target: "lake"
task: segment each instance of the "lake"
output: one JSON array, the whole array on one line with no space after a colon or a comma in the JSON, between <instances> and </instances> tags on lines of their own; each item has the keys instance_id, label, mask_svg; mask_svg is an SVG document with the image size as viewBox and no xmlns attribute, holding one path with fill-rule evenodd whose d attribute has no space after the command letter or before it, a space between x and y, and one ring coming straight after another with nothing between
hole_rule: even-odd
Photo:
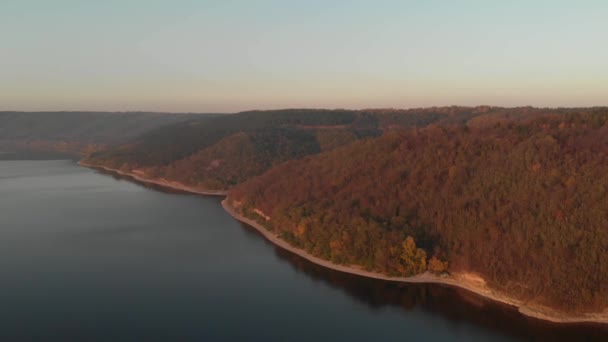
<instances>
[{"instance_id":1,"label":"lake","mask_svg":"<svg viewBox=\"0 0 608 342\"><path fill-rule=\"evenodd\" d=\"M492 303L468 292L439 285L398 284L367 279L322 268L276 247L265 240L255 230L236 221L221 208L219 198L165 192L79 166L71 160L16 160L0 160L0 341L228 341L441 341L608 340L608 330L604 326L551 324L523 316L511 307Z\"/></svg>"}]
</instances>

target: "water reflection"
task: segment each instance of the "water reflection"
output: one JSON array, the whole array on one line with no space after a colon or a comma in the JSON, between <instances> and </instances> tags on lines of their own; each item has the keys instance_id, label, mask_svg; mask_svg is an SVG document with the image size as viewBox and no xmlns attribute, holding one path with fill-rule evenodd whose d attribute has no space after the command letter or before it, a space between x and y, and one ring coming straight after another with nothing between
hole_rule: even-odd
<instances>
[{"instance_id":1,"label":"water reflection","mask_svg":"<svg viewBox=\"0 0 608 342\"><path fill-rule=\"evenodd\" d=\"M401 308L405 311L422 310L445 318L455 323L467 321L502 334L524 340L545 341L608 341L608 326L599 324L560 324L548 322L523 315L514 307L491 301L465 290L437 284L408 284L376 280L336 271L320 266L292 253L280 248L265 239L268 246L274 249L276 256L299 272L318 282L322 282L345 293L351 297L365 304L371 309L377 309L388 306ZM257 230L245 224L240 225L249 234L264 238Z\"/></svg>"}]
</instances>

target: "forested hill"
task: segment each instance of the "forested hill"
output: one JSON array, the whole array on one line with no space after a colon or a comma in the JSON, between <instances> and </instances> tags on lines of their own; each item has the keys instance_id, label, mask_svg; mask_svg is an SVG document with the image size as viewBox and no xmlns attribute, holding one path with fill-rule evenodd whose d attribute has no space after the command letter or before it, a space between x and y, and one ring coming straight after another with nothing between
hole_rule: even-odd
<instances>
[{"instance_id":1,"label":"forested hill","mask_svg":"<svg viewBox=\"0 0 608 342\"><path fill-rule=\"evenodd\" d=\"M529 108L467 107L440 107L404 110L383 109L357 110L308 110L300 109L265 111L253 111L215 117L208 120L193 120L163 127L145 134L129 142L108 150L90 155L86 162L127 171L135 170L150 177L160 177L178 181L188 185L214 190L228 189L283 162L326 151L364 138L377 137L391 130L426 126L430 124L469 124L478 128L507 120L559 114L563 111Z\"/></svg>"},{"instance_id":2,"label":"forested hill","mask_svg":"<svg viewBox=\"0 0 608 342\"><path fill-rule=\"evenodd\" d=\"M213 116L200 114L175 114L132 112L121 113L99 112L0 112L0 148L13 148L39 150L74 152L82 152L94 150L130 140L148 131L167 125L194 119Z\"/></svg>"},{"instance_id":3,"label":"forested hill","mask_svg":"<svg viewBox=\"0 0 608 342\"><path fill-rule=\"evenodd\" d=\"M608 149L608 109L557 110L550 113L533 110L496 113L488 116L478 115L463 121L389 132L377 138L363 140L323 153L284 163L234 188L229 195L229 201L246 215L257 220L294 245L305 249L311 254L342 264L352 264L392 275L411 275L425 270L474 273L486 280L489 286L521 299L569 312L602 311L608 306Z\"/></svg>"}]
</instances>

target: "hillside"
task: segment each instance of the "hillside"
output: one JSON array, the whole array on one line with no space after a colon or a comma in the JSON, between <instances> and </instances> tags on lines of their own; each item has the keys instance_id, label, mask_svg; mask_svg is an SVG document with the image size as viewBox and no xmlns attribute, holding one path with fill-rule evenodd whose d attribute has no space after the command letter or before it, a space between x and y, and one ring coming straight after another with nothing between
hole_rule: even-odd
<instances>
[{"instance_id":1,"label":"hillside","mask_svg":"<svg viewBox=\"0 0 608 342\"><path fill-rule=\"evenodd\" d=\"M483 279L488 286L530 303L546 306L565 312L598 312L608 308L608 266L605 261L608 255L608 108L549 110L528 109L491 111L462 121L440 121L427 127L399 129L376 138L362 140L316 155L284 163L234 188L227 199L245 215L256 220L285 240L311 254L340 264L353 265L395 276L407 276L427 271L471 274Z\"/></svg>"},{"instance_id":2,"label":"hillside","mask_svg":"<svg viewBox=\"0 0 608 342\"><path fill-rule=\"evenodd\" d=\"M363 139L379 136L393 130L415 127L423 127L433 123L445 125L475 121L478 126L493 124L496 118L508 117L511 121L522 116L529 117L555 115L561 111L529 108L465 107L441 107L404 110L384 109L354 110L308 110L300 109L265 111L253 111L215 117L208 120L194 120L161 127L116 147L92 154L84 161L89 164L104 166L127 172L135 171L150 178L163 178L181 182L186 185L213 190L226 190L281 163L326 151Z\"/></svg>"},{"instance_id":3,"label":"hillside","mask_svg":"<svg viewBox=\"0 0 608 342\"><path fill-rule=\"evenodd\" d=\"M73 152L88 152L101 149L111 145L127 141L149 131L167 125L194 119L201 119L211 115L148 113L133 112L127 113L92 112L0 112L0 148Z\"/></svg>"}]
</instances>

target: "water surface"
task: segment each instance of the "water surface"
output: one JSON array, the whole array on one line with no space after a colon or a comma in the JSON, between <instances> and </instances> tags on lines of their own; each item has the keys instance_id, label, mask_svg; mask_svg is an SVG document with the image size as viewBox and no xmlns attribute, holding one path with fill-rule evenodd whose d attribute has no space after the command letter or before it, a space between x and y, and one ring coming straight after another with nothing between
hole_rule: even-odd
<instances>
[{"instance_id":1,"label":"water surface","mask_svg":"<svg viewBox=\"0 0 608 342\"><path fill-rule=\"evenodd\" d=\"M608 340L608 331L601 326L548 324L522 316L510 307L490 303L472 294L438 285L405 285L366 279L325 269L273 246L252 229L239 223L222 210L219 198L162 192L81 167L69 160L4 161L0 164L0 341L283 341L405 341Z\"/></svg>"}]
</instances>

